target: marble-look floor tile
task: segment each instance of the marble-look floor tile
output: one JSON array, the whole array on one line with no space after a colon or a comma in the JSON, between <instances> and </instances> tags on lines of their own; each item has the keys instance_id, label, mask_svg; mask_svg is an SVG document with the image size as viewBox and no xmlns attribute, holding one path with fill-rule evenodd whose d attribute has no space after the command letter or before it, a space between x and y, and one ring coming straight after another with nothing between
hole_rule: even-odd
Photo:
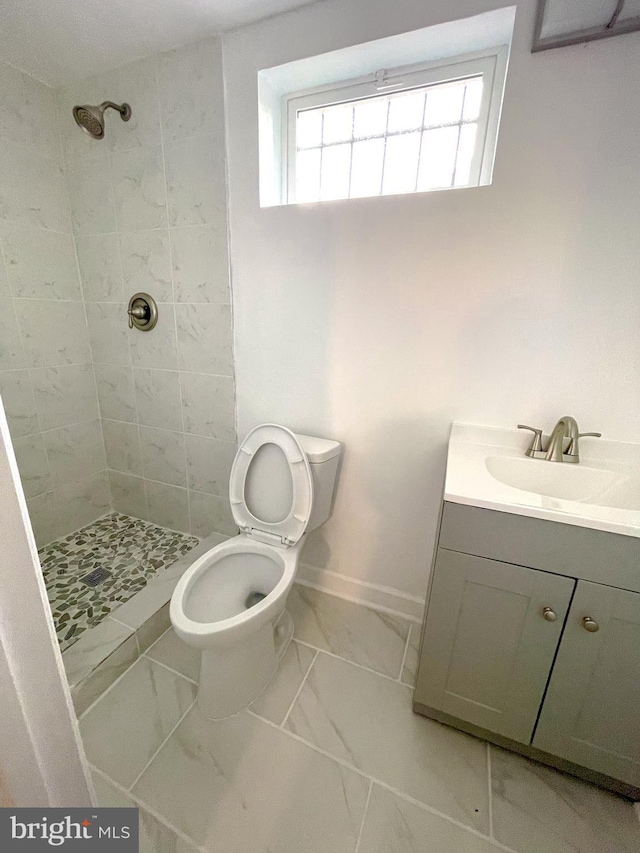
<instances>
[{"instance_id":1,"label":"marble-look floor tile","mask_svg":"<svg viewBox=\"0 0 640 853\"><path fill-rule=\"evenodd\" d=\"M374 784L366 815L358 853L497 853L497 848L487 839L483 839L428 811Z\"/></svg>"},{"instance_id":2,"label":"marble-look floor tile","mask_svg":"<svg viewBox=\"0 0 640 853\"><path fill-rule=\"evenodd\" d=\"M293 739L280 730L245 712L219 722L205 720L196 704L165 744L133 789L133 793L207 850L228 853L329 853L353 853L364 810L369 784L366 779Z\"/></svg>"},{"instance_id":3,"label":"marble-look floor tile","mask_svg":"<svg viewBox=\"0 0 640 853\"><path fill-rule=\"evenodd\" d=\"M497 840L521 853L629 853L640 850L640 822L632 804L622 798L577 779L491 745L493 817L494 834Z\"/></svg>"},{"instance_id":4,"label":"marble-look floor tile","mask_svg":"<svg viewBox=\"0 0 640 853\"><path fill-rule=\"evenodd\" d=\"M320 653L315 661L286 723L286 728L318 747L396 789L467 825L484 832L488 832L488 803L486 745L481 741L413 713L410 688L339 659Z\"/></svg>"},{"instance_id":5,"label":"marble-look floor tile","mask_svg":"<svg viewBox=\"0 0 640 853\"><path fill-rule=\"evenodd\" d=\"M421 625L414 623L411 626L405 658L401 678L403 682L413 687L415 684L419 661L419 649L421 634Z\"/></svg>"},{"instance_id":6,"label":"marble-look floor tile","mask_svg":"<svg viewBox=\"0 0 640 853\"><path fill-rule=\"evenodd\" d=\"M194 681L199 681L201 654L199 650L187 644L177 636L172 627L146 652L147 656L167 666Z\"/></svg>"},{"instance_id":7,"label":"marble-look floor tile","mask_svg":"<svg viewBox=\"0 0 640 853\"><path fill-rule=\"evenodd\" d=\"M124 787L130 787L195 698L195 685L144 657L139 659L113 688L81 720L81 731L88 760Z\"/></svg>"},{"instance_id":8,"label":"marble-look floor tile","mask_svg":"<svg viewBox=\"0 0 640 853\"><path fill-rule=\"evenodd\" d=\"M150 814L143 808L139 809L139 853L197 853L197 848L186 841ZM106 808L135 808L138 804L111 784L101 775L93 770L92 777L98 800L98 806Z\"/></svg>"},{"instance_id":9,"label":"marble-look floor tile","mask_svg":"<svg viewBox=\"0 0 640 853\"><path fill-rule=\"evenodd\" d=\"M85 678L127 639L135 634L132 629L107 619L81 635L80 639L63 653L63 661L69 684L72 688Z\"/></svg>"},{"instance_id":10,"label":"marble-look floor tile","mask_svg":"<svg viewBox=\"0 0 640 853\"><path fill-rule=\"evenodd\" d=\"M139 657L138 649L135 636L132 634L114 651L87 676L71 689L72 699L76 713L79 717L122 675L128 670Z\"/></svg>"},{"instance_id":11,"label":"marble-look floor tile","mask_svg":"<svg viewBox=\"0 0 640 853\"><path fill-rule=\"evenodd\" d=\"M286 605L294 620L296 638L317 648L328 651L394 678L398 677L403 656L410 623L401 618L388 615L310 588L297 584L292 588Z\"/></svg>"},{"instance_id":12,"label":"marble-look floor tile","mask_svg":"<svg viewBox=\"0 0 640 853\"><path fill-rule=\"evenodd\" d=\"M315 651L292 640L287 649L272 680L263 692L254 702L251 706L251 711L279 726L284 720L287 712L301 684L307 673L315 655Z\"/></svg>"}]
</instances>

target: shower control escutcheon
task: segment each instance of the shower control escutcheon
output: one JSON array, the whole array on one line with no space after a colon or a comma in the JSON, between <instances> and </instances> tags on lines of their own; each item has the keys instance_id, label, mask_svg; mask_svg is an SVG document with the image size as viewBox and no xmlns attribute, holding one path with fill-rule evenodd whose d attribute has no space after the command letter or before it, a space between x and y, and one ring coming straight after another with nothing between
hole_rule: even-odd
<instances>
[{"instance_id":1,"label":"shower control escutcheon","mask_svg":"<svg viewBox=\"0 0 640 853\"><path fill-rule=\"evenodd\" d=\"M158 317L158 311L156 302L149 294L141 292L133 295L130 300L128 306L129 328L136 328L141 331L149 331L154 328L157 323Z\"/></svg>"}]
</instances>

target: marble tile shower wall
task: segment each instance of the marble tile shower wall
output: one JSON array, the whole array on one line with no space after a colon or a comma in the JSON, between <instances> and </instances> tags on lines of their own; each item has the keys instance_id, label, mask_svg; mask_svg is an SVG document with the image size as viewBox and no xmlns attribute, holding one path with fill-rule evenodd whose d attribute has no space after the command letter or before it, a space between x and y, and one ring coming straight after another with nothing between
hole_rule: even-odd
<instances>
[{"instance_id":1,"label":"marble tile shower wall","mask_svg":"<svg viewBox=\"0 0 640 853\"><path fill-rule=\"evenodd\" d=\"M235 402L228 258L222 67L220 41L212 40L136 62L109 73L57 90L58 110L71 202L72 218L86 308L113 505L116 510L203 537L214 531L235 533L228 502L228 479L235 450ZM125 124L115 112L107 113L105 139L96 142L76 128L71 111L74 104L99 103L108 99L131 104L133 118ZM139 291L149 292L159 304L158 327L147 333L128 329L126 309L130 296Z\"/></svg>"},{"instance_id":2,"label":"marble tile shower wall","mask_svg":"<svg viewBox=\"0 0 640 853\"><path fill-rule=\"evenodd\" d=\"M9 66L0 63L0 388L36 537L41 545L93 521L109 509L110 497L89 337L72 231L70 205L65 179L53 90Z\"/></svg>"}]
</instances>

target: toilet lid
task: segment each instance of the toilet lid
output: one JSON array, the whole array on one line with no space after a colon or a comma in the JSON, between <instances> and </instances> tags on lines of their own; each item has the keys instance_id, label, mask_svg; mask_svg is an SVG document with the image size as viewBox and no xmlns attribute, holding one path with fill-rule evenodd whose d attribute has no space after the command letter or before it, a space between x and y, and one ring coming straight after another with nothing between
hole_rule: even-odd
<instances>
[{"instance_id":1,"label":"toilet lid","mask_svg":"<svg viewBox=\"0 0 640 853\"><path fill-rule=\"evenodd\" d=\"M232 467L230 479L230 501L234 520L242 531L266 542L284 545L292 545L298 542L307 527L313 504L313 481L309 462L296 435L285 427L272 424L264 424L255 428L246 436L237 453ZM269 521L256 517L247 506L246 495L247 478L252 464L259 450L269 444L274 445L282 451L289 469L292 489L291 508L285 517L277 521ZM269 490L269 483L265 482L264 490Z\"/></svg>"}]
</instances>

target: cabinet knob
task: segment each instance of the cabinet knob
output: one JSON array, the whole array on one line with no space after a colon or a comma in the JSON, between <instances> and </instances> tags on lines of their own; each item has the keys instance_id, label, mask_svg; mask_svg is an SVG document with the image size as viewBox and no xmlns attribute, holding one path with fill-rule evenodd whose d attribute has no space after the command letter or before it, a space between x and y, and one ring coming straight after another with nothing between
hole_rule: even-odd
<instances>
[{"instance_id":1,"label":"cabinet knob","mask_svg":"<svg viewBox=\"0 0 640 853\"><path fill-rule=\"evenodd\" d=\"M585 630L591 633L596 633L599 629L599 624L595 620L588 616L584 616L582 620L582 624Z\"/></svg>"},{"instance_id":2,"label":"cabinet knob","mask_svg":"<svg viewBox=\"0 0 640 853\"><path fill-rule=\"evenodd\" d=\"M544 619L549 622L554 622L558 619L556 612L552 608L547 606L543 608L542 614Z\"/></svg>"}]
</instances>

